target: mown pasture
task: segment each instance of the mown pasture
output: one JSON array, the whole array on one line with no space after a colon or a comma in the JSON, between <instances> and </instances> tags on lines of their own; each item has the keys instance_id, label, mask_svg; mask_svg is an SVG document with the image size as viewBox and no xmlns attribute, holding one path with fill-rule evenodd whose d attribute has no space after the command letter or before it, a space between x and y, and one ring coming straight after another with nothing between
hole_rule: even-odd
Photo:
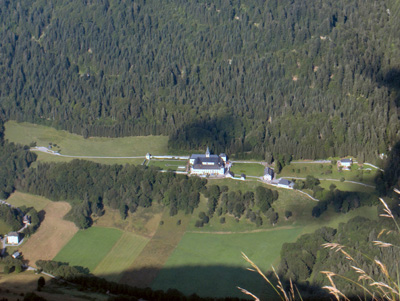
<instances>
[{"instance_id":1,"label":"mown pasture","mask_svg":"<svg viewBox=\"0 0 400 301\"><path fill-rule=\"evenodd\" d=\"M186 168L187 160L165 160L151 159L148 165L149 166L154 166L159 167L163 170L183 171L186 171Z\"/></svg>"},{"instance_id":2,"label":"mown pasture","mask_svg":"<svg viewBox=\"0 0 400 301\"><path fill-rule=\"evenodd\" d=\"M93 271L93 274L103 277L110 281L118 282L121 278L123 274L122 272L130 266L141 252L146 245L150 239L144 237L133 234L126 231L114 245L110 251L101 261L96 267Z\"/></svg>"},{"instance_id":3,"label":"mown pasture","mask_svg":"<svg viewBox=\"0 0 400 301\"><path fill-rule=\"evenodd\" d=\"M116 243L122 236L123 232L117 229L109 228L92 227L88 229L78 231L75 235L54 258L55 261L68 262L73 266L80 266L88 268L92 273L98 265L106 256L109 253Z\"/></svg>"},{"instance_id":4,"label":"mown pasture","mask_svg":"<svg viewBox=\"0 0 400 301\"><path fill-rule=\"evenodd\" d=\"M148 287L155 278L159 270L161 270L171 254L179 243L187 228L191 216L180 212L176 215L171 217L169 214L169 210L165 210L159 223L157 230L138 256L125 272L120 281L120 282L140 287Z\"/></svg>"},{"instance_id":5,"label":"mown pasture","mask_svg":"<svg viewBox=\"0 0 400 301\"><path fill-rule=\"evenodd\" d=\"M227 296L246 297L235 287L239 286L250 290L262 299L266 299L273 293L266 283L257 275L246 270L249 265L241 256L242 251L264 271L270 270L272 264L277 265L282 244L294 241L303 230L299 228L274 229L255 233L229 233L225 234L213 233L185 233L181 241L162 269L152 285L152 289L162 289L175 288L188 295L194 293L203 296L223 297Z\"/></svg>"},{"instance_id":6,"label":"mown pasture","mask_svg":"<svg viewBox=\"0 0 400 301\"><path fill-rule=\"evenodd\" d=\"M40 196L24 193L17 191L15 191L7 200L7 202L15 207L19 207L24 206L28 207L33 207L38 211L42 210L44 208L51 202L50 200Z\"/></svg>"},{"instance_id":7,"label":"mown pasture","mask_svg":"<svg viewBox=\"0 0 400 301\"><path fill-rule=\"evenodd\" d=\"M264 170L265 167L261 164L257 163L233 163L231 168L230 170L234 173L236 177L240 177L241 174L245 174L247 176L256 176L258 177L263 176Z\"/></svg>"},{"instance_id":8,"label":"mown pasture","mask_svg":"<svg viewBox=\"0 0 400 301\"><path fill-rule=\"evenodd\" d=\"M334 179L339 180L343 177L345 181L352 181L359 182L370 185L375 185L374 180L376 176L377 170L371 167L367 166L360 166L357 164L353 164L351 170L342 171L338 170L337 166L329 163L292 163L289 165L284 167L281 172L277 177L281 177L306 178L307 175L311 175L317 178L322 179Z\"/></svg>"},{"instance_id":9,"label":"mown pasture","mask_svg":"<svg viewBox=\"0 0 400 301\"><path fill-rule=\"evenodd\" d=\"M52 149L65 155L84 156L101 156L120 157L145 156L147 152L154 154L158 154L162 155L167 153L167 145L168 137L164 136L142 136L115 138L99 137L90 137L86 139L79 135L73 134L63 130L57 130L53 128L45 126L28 123L18 123L15 121L8 121L5 125L5 136L9 141L25 145L35 142L37 146L43 146L47 147L50 143L53 145Z\"/></svg>"}]
</instances>

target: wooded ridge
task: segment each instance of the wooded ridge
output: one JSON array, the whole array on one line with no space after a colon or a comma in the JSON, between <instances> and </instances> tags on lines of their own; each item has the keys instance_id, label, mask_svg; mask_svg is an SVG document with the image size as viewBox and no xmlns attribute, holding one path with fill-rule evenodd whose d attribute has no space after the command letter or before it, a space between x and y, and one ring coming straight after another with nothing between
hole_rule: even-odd
<instances>
[{"instance_id":1,"label":"wooded ridge","mask_svg":"<svg viewBox=\"0 0 400 301\"><path fill-rule=\"evenodd\" d=\"M395 1L366 2L359 0L332 1L276 0L222 1L179 0L158 2L144 1L95 0L79 2L24 0L18 2L2 0L0 15L0 116L4 119L35 122L68 130L86 136L119 136L161 134L170 136L169 146L171 150L202 148L208 145L217 152L223 151L234 156L272 159L282 155L313 159L352 154L363 160L375 160L377 153L385 153L399 138L399 76L400 40L396 33L399 26L399 4Z\"/></svg>"}]
</instances>

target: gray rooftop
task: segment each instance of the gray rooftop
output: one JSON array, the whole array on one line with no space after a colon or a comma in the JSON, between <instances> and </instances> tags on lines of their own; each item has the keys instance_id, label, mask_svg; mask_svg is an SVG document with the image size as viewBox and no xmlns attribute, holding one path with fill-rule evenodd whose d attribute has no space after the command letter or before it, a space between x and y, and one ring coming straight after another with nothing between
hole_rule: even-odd
<instances>
[{"instance_id":1,"label":"gray rooftop","mask_svg":"<svg viewBox=\"0 0 400 301\"><path fill-rule=\"evenodd\" d=\"M278 183L280 185L282 185L289 186L291 183L292 182L286 179L280 179Z\"/></svg>"}]
</instances>

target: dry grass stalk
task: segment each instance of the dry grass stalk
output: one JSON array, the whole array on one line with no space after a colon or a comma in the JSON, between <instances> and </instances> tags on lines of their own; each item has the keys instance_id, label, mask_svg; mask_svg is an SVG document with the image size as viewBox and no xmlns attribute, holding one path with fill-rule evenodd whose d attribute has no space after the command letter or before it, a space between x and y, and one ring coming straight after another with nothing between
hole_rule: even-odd
<instances>
[{"instance_id":1,"label":"dry grass stalk","mask_svg":"<svg viewBox=\"0 0 400 301\"><path fill-rule=\"evenodd\" d=\"M332 286L327 286L323 287L333 294L338 301L341 297L348 301L348 298L341 293L334 284L333 277L336 276L346 280L360 287L371 296L372 300L400 300L400 286L399 271L397 274L397 282L392 280L385 265L380 261L375 259L374 261L376 265L378 265L383 274L386 278L388 283L380 282L374 280L363 270L355 266L350 267L360 275L357 282L343 276L327 271L320 272L325 274ZM325 248L329 248L345 255L347 259L354 261L354 259L344 250L344 246L337 243L328 243L321 245ZM399 226L389 207L383 199L379 198L384 207L385 214L381 214L379 216L391 218L394 222L399 232L400 232ZM381 292L379 297L372 293L363 285L359 283L362 280L370 281L369 286L373 287ZM374 245L380 247L395 247L394 245L376 240L378 241L373 241ZM384 234L390 234L394 231L384 229L378 234L378 238ZM397 194L400 194L400 190L394 189Z\"/></svg>"},{"instance_id":2,"label":"dry grass stalk","mask_svg":"<svg viewBox=\"0 0 400 301\"><path fill-rule=\"evenodd\" d=\"M265 275L258 267L255 263L250 260L243 252L241 252L242 256L247 262L251 264L251 265L257 273L263 277L265 281L267 281L275 291L282 300L284 300L280 293L279 292L271 282Z\"/></svg>"},{"instance_id":3,"label":"dry grass stalk","mask_svg":"<svg viewBox=\"0 0 400 301\"><path fill-rule=\"evenodd\" d=\"M241 292L254 298L255 301L260 301L260 299L256 296L250 292L245 289L241 288L242 287L237 287Z\"/></svg>"},{"instance_id":4,"label":"dry grass stalk","mask_svg":"<svg viewBox=\"0 0 400 301\"><path fill-rule=\"evenodd\" d=\"M344 248L344 246L337 243L326 243L322 245L325 248L331 248L329 249L336 251L334 252L338 252L340 251L344 256L345 254L346 259L353 261L355 261L353 257L345 251L343 250Z\"/></svg>"},{"instance_id":5,"label":"dry grass stalk","mask_svg":"<svg viewBox=\"0 0 400 301\"><path fill-rule=\"evenodd\" d=\"M285 291L278 275L273 267L272 268L276 278L277 278L278 284L276 288L274 284L273 284L258 267L254 262L252 262L242 251L242 257L254 268L248 268L248 270L255 272L262 276L265 281L269 284L270 284L280 298L281 299L286 301L290 301L291 299L289 299ZM250 295L254 298L257 298L257 299L254 300L259 300L256 296L246 290L242 289L238 287L242 292L248 295ZM280 290L283 294L283 295L278 291ZM295 300L295 298L294 298L291 300Z\"/></svg>"},{"instance_id":6,"label":"dry grass stalk","mask_svg":"<svg viewBox=\"0 0 400 301\"><path fill-rule=\"evenodd\" d=\"M289 300L289 299L286 293L280 280L280 278L277 274L273 266L272 265L272 269L278 281L278 286L277 284L278 289L280 289L284 296L285 300Z\"/></svg>"},{"instance_id":7,"label":"dry grass stalk","mask_svg":"<svg viewBox=\"0 0 400 301\"><path fill-rule=\"evenodd\" d=\"M335 287L331 286L325 286L321 288L326 289L330 292L330 294L334 295L337 300L339 301L342 299L339 297L343 297L344 299L345 300L350 301L346 296Z\"/></svg>"},{"instance_id":8,"label":"dry grass stalk","mask_svg":"<svg viewBox=\"0 0 400 301\"><path fill-rule=\"evenodd\" d=\"M392 247L393 245L389 243L387 243L380 241L373 241L373 244L379 247Z\"/></svg>"},{"instance_id":9,"label":"dry grass stalk","mask_svg":"<svg viewBox=\"0 0 400 301\"><path fill-rule=\"evenodd\" d=\"M375 260L375 262L381 269L385 276L389 279L390 277L388 272L386 266L382 264L379 260Z\"/></svg>"},{"instance_id":10,"label":"dry grass stalk","mask_svg":"<svg viewBox=\"0 0 400 301\"><path fill-rule=\"evenodd\" d=\"M382 229L378 235L377 238L381 238L379 237L384 234L386 231L386 229Z\"/></svg>"}]
</instances>

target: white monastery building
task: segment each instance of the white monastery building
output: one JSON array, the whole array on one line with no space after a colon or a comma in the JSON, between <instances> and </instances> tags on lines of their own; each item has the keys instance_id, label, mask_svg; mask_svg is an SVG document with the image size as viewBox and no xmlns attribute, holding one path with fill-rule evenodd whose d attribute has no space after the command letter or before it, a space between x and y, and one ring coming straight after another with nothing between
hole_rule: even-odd
<instances>
[{"instance_id":1,"label":"white monastery building","mask_svg":"<svg viewBox=\"0 0 400 301\"><path fill-rule=\"evenodd\" d=\"M350 159L342 159L337 162L338 168L341 167L342 167L342 170L350 170L353 163L353 161L350 157Z\"/></svg>"},{"instance_id":2,"label":"white monastery building","mask_svg":"<svg viewBox=\"0 0 400 301\"><path fill-rule=\"evenodd\" d=\"M268 167L267 166L264 170L264 172L263 179L267 181L272 181L274 177L274 170L272 168Z\"/></svg>"},{"instance_id":3,"label":"white monastery building","mask_svg":"<svg viewBox=\"0 0 400 301\"><path fill-rule=\"evenodd\" d=\"M189 161L190 167L190 171L192 174L205 175L225 175L225 166L227 159L226 155L222 153L223 154L217 155L211 155L208 146L205 154L191 154Z\"/></svg>"}]
</instances>

